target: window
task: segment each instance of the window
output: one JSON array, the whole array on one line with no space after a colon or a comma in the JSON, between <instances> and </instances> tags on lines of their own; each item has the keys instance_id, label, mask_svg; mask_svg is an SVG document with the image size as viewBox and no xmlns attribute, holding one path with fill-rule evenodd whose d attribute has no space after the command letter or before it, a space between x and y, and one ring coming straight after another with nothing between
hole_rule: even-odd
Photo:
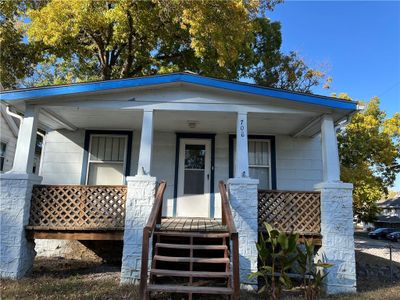
<instances>
[{"instance_id":1,"label":"window","mask_svg":"<svg viewBox=\"0 0 400 300\"><path fill-rule=\"evenodd\" d=\"M7 144L3 142L1 142L0 149L0 171L3 171L4 169L5 157Z\"/></svg>"},{"instance_id":2,"label":"window","mask_svg":"<svg viewBox=\"0 0 400 300\"><path fill-rule=\"evenodd\" d=\"M254 178L259 179L259 189L271 189L271 153L270 149L271 149L269 140L249 140L248 144L249 162L249 174L250 178Z\"/></svg>"},{"instance_id":3,"label":"window","mask_svg":"<svg viewBox=\"0 0 400 300\"><path fill-rule=\"evenodd\" d=\"M90 136L90 141L88 162L87 169L87 177L86 184L93 185L119 185L124 183L124 177L126 165L127 149L127 136L115 135L108 135L94 134Z\"/></svg>"},{"instance_id":4,"label":"window","mask_svg":"<svg viewBox=\"0 0 400 300\"><path fill-rule=\"evenodd\" d=\"M249 136L248 143L249 176L251 178L259 179L258 189L275 189L275 183L273 175L275 166L273 161L274 137L258 136ZM236 151L236 140L234 136L231 136L230 145L231 160L230 167L230 177L235 176L234 171L235 173Z\"/></svg>"}]
</instances>

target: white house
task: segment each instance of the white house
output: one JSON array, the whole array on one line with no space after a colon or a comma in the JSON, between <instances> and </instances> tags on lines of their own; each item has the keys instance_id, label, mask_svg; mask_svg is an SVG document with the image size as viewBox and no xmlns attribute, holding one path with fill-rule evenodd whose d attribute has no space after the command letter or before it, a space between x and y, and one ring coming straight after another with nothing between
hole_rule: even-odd
<instances>
[{"instance_id":1,"label":"white house","mask_svg":"<svg viewBox=\"0 0 400 300\"><path fill-rule=\"evenodd\" d=\"M318 234L321 246L319 253L335 265L330 271L327 280L327 293L354 292L356 287L352 216L352 185L339 180L339 162L335 126L357 110L357 103L329 97L298 93L183 73L164 75L18 90L2 92L0 99L24 115L17 144L16 155L12 171L1 175L1 277L20 278L30 269L34 256L32 238L100 239L124 239L121 282L134 282L147 275L142 250L148 247L147 230L153 238L156 255L150 255L150 282L146 292L161 288L151 280L165 272L157 269L156 260L172 261L156 253L165 243L160 242L160 227L173 236L171 223L183 221L180 231L191 230L196 222L194 233L181 236L190 238L191 257L180 261L190 261L190 273L179 273L192 277L192 267L202 261L193 257L193 252L202 247L194 245L193 239L210 237L198 225L205 224L204 230L219 233L225 244L213 248L226 247L227 270L239 268L241 284L255 284L246 278L249 273L257 269L256 245L259 221L271 221L283 228L298 229L303 235ZM37 127L47 131L42 157L40 177L31 174ZM230 213L218 188L220 179L227 183L233 222L229 219ZM163 201L159 208L155 194L157 182L167 181ZM234 235L224 235L222 227L231 233L238 232L240 265L232 258L235 254ZM227 293L238 286L238 282L228 283ZM75 207L83 196L86 200L84 208ZM162 221L155 217L158 208L162 209ZM97 228L90 223L94 217ZM216 288L204 292L221 291ZM210 226L219 227L213 231Z\"/></svg>"}]
</instances>

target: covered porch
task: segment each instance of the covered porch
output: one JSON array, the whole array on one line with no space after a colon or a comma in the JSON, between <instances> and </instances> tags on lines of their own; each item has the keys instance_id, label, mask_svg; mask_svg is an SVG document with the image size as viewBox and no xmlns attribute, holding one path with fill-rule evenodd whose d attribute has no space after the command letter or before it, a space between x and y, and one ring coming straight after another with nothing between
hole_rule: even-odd
<instances>
[{"instance_id":1,"label":"covered porch","mask_svg":"<svg viewBox=\"0 0 400 300\"><path fill-rule=\"evenodd\" d=\"M192 224L197 217L210 219L204 231L223 221L222 206L223 200L218 190L218 180L224 180L227 184L232 221L237 227L240 261L240 275L242 284L255 285L246 278L249 273L257 269L257 254L255 245L262 222L267 221L286 231L298 231L306 237L313 236L333 259L341 260L332 246L337 236L343 237L343 244L352 239L351 224L351 186L341 183L335 125L347 117L355 105L341 100L267 89L184 74L169 75L174 80L157 84L142 84L149 79L131 79L111 89L109 83L84 84L70 87L36 89L11 93L4 99L24 116L19 135L14 166L11 173L2 175L2 184L9 192L1 195L10 204L11 186L18 182L20 194L14 194L23 209L23 218L18 227L23 239L14 256L25 258L24 267L11 272L11 276L20 277L29 269L31 238L55 236L115 239L123 238L124 246L121 279L122 283L135 283L141 278L138 260L142 261L143 229L153 208L158 181L162 179L167 181L160 217L164 217L161 227L171 220L178 226L178 217ZM31 175L37 127L46 131L40 177ZM353 264L352 246L346 244L344 248L349 259L338 264ZM343 283L345 288L353 289L355 281L351 278ZM331 280L341 280L336 270ZM345 224L342 232L333 224ZM332 205L338 214L331 214Z\"/></svg>"}]
</instances>

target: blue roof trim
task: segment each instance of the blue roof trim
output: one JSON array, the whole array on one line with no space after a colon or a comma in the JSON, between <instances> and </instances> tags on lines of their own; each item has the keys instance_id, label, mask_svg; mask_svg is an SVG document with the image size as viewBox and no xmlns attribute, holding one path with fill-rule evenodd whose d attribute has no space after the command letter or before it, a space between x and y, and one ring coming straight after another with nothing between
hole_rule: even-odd
<instances>
[{"instance_id":1,"label":"blue roof trim","mask_svg":"<svg viewBox=\"0 0 400 300\"><path fill-rule=\"evenodd\" d=\"M355 102L337 99L329 97L305 94L276 89L267 88L255 85L218 79L183 73L175 73L171 74L126 79L122 79L85 83L75 84L64 86L57 86L11 91L0 93L1 100L8 101L13 101L61 95L69 95L73 94L106 90L157 85L178 82L184 82L204 86L257 95L272 97L305 103L347 110L357 110L357 105Z\"/></svg>"}]
</instances>

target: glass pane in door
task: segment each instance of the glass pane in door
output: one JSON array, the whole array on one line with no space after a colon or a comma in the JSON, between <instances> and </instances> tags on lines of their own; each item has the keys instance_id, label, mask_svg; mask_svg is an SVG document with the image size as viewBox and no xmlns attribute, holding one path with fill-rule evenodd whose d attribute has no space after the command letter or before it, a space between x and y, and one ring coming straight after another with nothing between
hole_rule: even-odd
<instances>
[{"instance_id":1,"label":"glass pane in door","mask_svg":"<svg viewBox=\"0 0 400 300\"><path fill-rule=\"evenodd\" d=\"M204 194L204 186L205 164L205 156L206 154L205 145L190 145L186 144L185 147L185 155L184 178L184 194L187 195Z\"/></svg>"}]
</instances>

